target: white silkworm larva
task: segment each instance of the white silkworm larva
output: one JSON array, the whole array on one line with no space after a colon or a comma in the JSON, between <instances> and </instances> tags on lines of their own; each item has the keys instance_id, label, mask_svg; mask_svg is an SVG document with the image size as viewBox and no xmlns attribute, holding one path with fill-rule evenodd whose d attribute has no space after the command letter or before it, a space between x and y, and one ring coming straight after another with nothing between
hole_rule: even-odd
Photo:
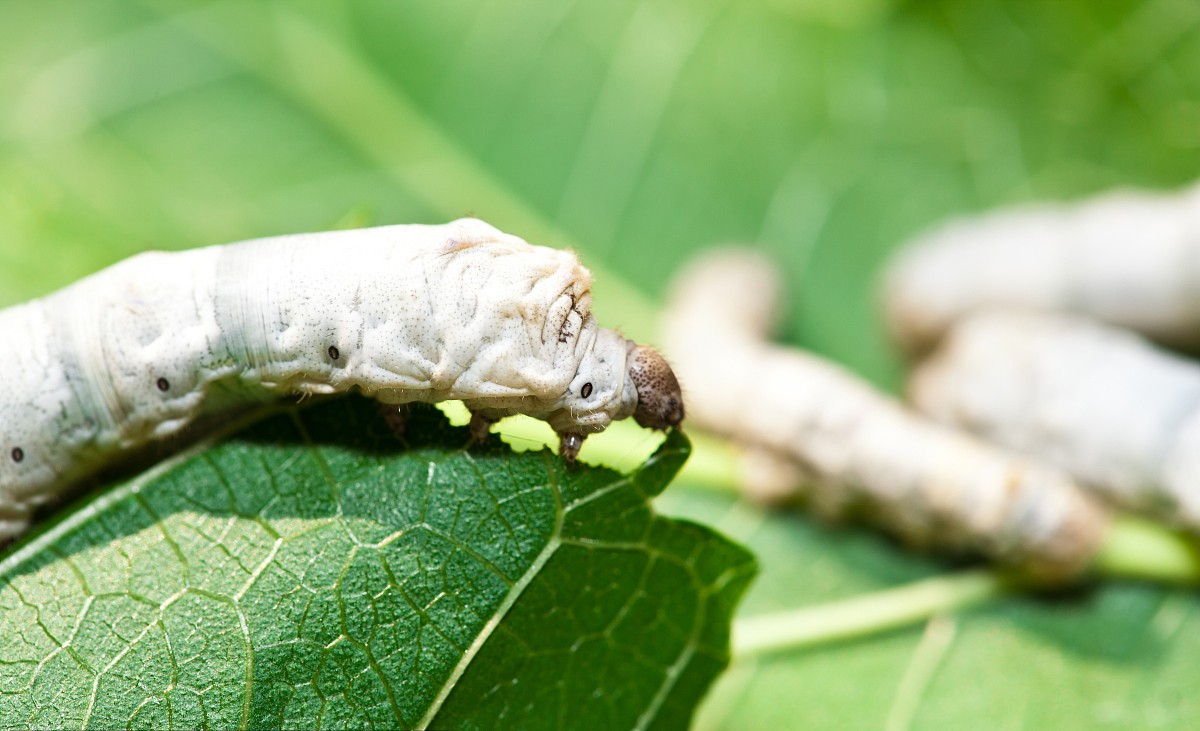
<instances>
[{"instance_id":1,"label":"white silkworm larva","mask_svg":"<svg viewBox=\"0 0 1200 731\"><path fill-rule=\"evenodd\" d=\"M932 346L957 319L977 309L993 306L1072 312L1134 330L1167 344L1189 347L1200 345L1200 190L1199 186L1170 193L1114 191L1074 204L1040 204L953 220L919 237L899 252L884 273L883 301L889 328L898 342L913 353Z\"/></svg>"},{"instance_id":2,"label":"white silkworm larva","mask_svg":"<svg viewBox=\"0 0 1200 731\"><path fill-rule=\"evenodd\" d=\"M1021 312L986 312L964 320L952 329L940 348L914 372L909 395L919 409L937 419L964 427L991 441L1061 466L1083 483L1122 504L1200 530L1200 365L1157 349L1135 334L1070 316Z\"/></svg>"},{"instance_id":3,"label":"white silkworm larva","mask_svg":"<svg viewBox=\"0 0 1200 731\"><path fill-rule=\"evenodd\" d=\"M1107 532L1108 512L1060 470L995 448L917 416L845 370L800 351L770 344L765 339L778 298L778 281L770 264L749 251L715 251L694 262L677 279L666 311L662 340L689 395L689 418L704 427L755 447L753 466L762 468L764 454L790 460L794 466L772 464L770 482L807 475L809 501L825 513L865 513L869 518L912 543L974 550L1004 561L1021 564L1048 578L1065 578L1083 571ZM764 486L773 497L780 496L780 484Z\"/></svg>"},{"instance_id":4,"label":"white silkworm larva","mask_svg":"<svg viewBox=\"0 0 1200 731\"><path fill-rule=\"evenodd\" d=\"M132 257L46 297L0 311L0 328L9 344L9 362L0 375L0 539L21 533L35 507L126 451L179 431L202 414L234 401L261 400L296 393L327 394L357 389L387 405L461 399L473 413L472 428L479 437L493 420L518 412L547 421L560 434L562 455L571 462L587 434L603 430L614 420L632 416L643 426L664 429L680 424L684 409L673 374L660 354L599 326L590 312L591 276L573 253L532 245L472 218L437 226L410 225L284 236L174 253L149 252Z\"/></svg>"}]
</instances>

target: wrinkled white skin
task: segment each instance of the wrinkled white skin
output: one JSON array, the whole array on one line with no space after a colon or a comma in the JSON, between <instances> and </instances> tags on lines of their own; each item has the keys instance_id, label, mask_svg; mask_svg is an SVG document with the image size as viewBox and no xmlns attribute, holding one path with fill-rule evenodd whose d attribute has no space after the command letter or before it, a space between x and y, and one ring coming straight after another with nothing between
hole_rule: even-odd
<instances>
[{"instance_id":1,"label":"wrinkled white skin","mask_svg":"<svg viewBox=\"0 0 1200 731\"><path fill-rule=\"evenodd\" d=\"M998 449L916 415L843 368L799 350L772 344L766 339L779 305L779 281L771 264L751 250L709 251L677 276L665 312L661 341L688 393L689 419L752 448L752 458L743 464L743 478L755 481L744 489L753 497L778 502L790 495L802 497L818 512L834 516L862 514L914 544L974 550L1001 560L1020 564L1052 581L1076 575L1086 567L1108 528L1107 513L1062 471Z\"/></svg>"},{"instance_id":2,"label":"wrinkled white skin","mask_svg":"<svg viewBox=\"0 0 1200 731\"><path fill-rule=\"evenodd\" d=\"M625 362L635 347L616 332L599 328L589 311L591 276L572 253L530 245L472 218L437 226L395 226L278 237L176 253L145 252L41 299L0 311L8 356L0 381L0 540L23 530L34 507L125 451L179 431L202 413L234 401L299 393L326 394L356 389L387 404L460 399L484 420L519 412L545 420L577 448L583 437L635 412L639 397Z\"/></svg>"},{"instance_id":3,"label":"wrinkled white skin","mask_svg":"<svg viewBox=\"0 0 1200 731\"><path fill-rule=\"evenodd\" d=\"M1162 342L1185 347L1200 346L1200 190L1199 186L1169 193L1115 191L1073 204L1039 204L952 220L920 236L903 248L889 265L884 278L883 302L889 329L900 344L913 353L928 349L959 319L975 311L995 306L1071 312L1134 330Z\"/></svg>"},{"instance_id":4,"label":"wrinkled white skin","mask_svg":"<svg viewBox=\"0 0 1200 731\"><path fill-rule=\"evenodd\" d=\"M1200 365L1157 349L1134 334L1070 316L1019 312L987 312L968 318L951 330L940 349L915 372L909 389L915 406L939 420L966 428L994 442L1060 466L1080 480L1125 505L1195 529L1200 528Z\"/></svg>"}]
</instances>

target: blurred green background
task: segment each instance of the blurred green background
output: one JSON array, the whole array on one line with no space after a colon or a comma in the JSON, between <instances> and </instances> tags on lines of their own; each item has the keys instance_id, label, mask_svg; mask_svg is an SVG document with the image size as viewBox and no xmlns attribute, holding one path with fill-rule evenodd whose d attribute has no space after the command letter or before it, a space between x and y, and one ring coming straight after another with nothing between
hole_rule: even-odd
<instances>
[{"instance_id":1,"label":"blurred green background","mask_svg":"<svg viewBox=\"0 0 1200 731\"><path fill-rule=\"evenodd\" d=\"M895 384L895 361L881 338L871 285L882 260L899 241L947 214L1033 198L1073 196L1120 184L1173 185L1190 180L1200 159L1200 7L1192 2L888 2L884 0L724 0L435 2L78 2L9 0L0 11L0 304L32 297L145 248L182 248L277 233L327 228L357 208L376 223L439 221L471 212L533 240L572 244L652 297L690 250L717 242L752 242L778 253L795 286L788 336L881 382Z\"/></svg>"},{"instance_id":2,"label":"blurred green background","mask_svg":"<svg viewBox=\"0 0 1200 731\"><path fill-rule=\"evenodd\" d=\"M440 222L469 212L538 243L575 246L598 272L597 309L603 321L641 337L653 331L652 306L673 270L700 246L749 241L778 255L794 289L785 338L837 360L885 387L896 388L902 369L882 334L872 285L890 249L944 216L1020 201L1074 197L1118 185L1168 187L1190 182L1200 161L1200 4L1187 0L1064 2L977 0L597 0L233 2L4 0L0 2L0 306L42 294L139 250L180 248L359 222ZM702 725L742 728L772 724L871 727L1183 727L1200 716L1196 686L1196 604L1191 594L1126 585L1098 588L1067 601L1015 600L965 618L924 685L904 681L929 644L921 629L742 668L732 674L701 719ZM760 552L765 573L746 603L747 612L819 602L946 570L937 560L912 557L868 533L839 533L683 489L663 506L716 523Z\"/></svg>"}]
</instances>

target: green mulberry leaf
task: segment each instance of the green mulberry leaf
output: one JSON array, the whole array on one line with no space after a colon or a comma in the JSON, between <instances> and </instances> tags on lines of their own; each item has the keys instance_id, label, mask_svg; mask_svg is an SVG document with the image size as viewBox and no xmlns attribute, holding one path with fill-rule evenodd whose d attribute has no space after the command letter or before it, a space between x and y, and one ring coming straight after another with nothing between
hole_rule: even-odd
<instances>
[{"instance_id":1,"label":"green mulberry leaf","mask_svg":"<svg viewBox=\"0 0 1200 731\"><path fill-rule=\"evenodd\" d=\"M6 726L122 728L404 727L507 728L685 727L708 685L727 663L729 623L737 601L755 571L747 552L701 526L657 516L647 502L663 489L690 453L687 439L677 432L638 470L627 476L602 468L568 469L547 450L515 454L497 440L479 447L432 408L412 409L404 440L396 439L369 400L351 398L277 413L211 448L197 448L93 500L0 562L0 715Z\"/></svg>"}]
</instances>

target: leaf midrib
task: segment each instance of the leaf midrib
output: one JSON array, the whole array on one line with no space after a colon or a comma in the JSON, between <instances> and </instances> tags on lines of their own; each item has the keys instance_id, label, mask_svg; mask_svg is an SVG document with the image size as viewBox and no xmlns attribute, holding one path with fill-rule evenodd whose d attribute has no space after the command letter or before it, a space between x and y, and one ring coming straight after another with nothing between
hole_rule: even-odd
<instances>
[{"instance_id":1,"label":"leaf midrib","mask_svg":"<svg viewBox=\"0 0 1200 731\"><path fill-rule=\"evenodd\" d=\"M426 713L416 724L417 729L426 729L433 722L461 677L466 671L492 634L527 588L541 573L546 564L562 545L562 531L565 513L560 486L555 476L554 466L549 462L556 457L543 450L542 456L550 481L550 491L555 503L555 523L546 544L523 574L513 584L489 620L482 628L453 669L434 698Z\"/></svg>"}]
</instances>

